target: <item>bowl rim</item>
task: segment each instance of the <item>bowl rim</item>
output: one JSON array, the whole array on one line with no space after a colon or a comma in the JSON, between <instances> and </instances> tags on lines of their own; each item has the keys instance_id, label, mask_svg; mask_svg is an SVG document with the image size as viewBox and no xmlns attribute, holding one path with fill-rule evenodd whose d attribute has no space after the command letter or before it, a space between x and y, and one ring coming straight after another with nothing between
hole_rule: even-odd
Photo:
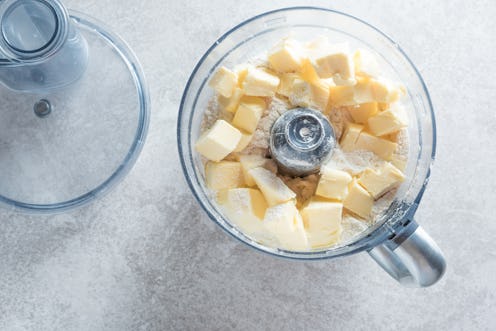
<instances>
[{"instance_id":1,"label":"bowl rim","mask_svg":"<svg viewBox=\"0 0 496 331\"><path fill-rule=\"evenodd\" d=\"M220 43L238 29L252 22L267 16L281 12L285 12L301 10L312 10L326 12L344 16L358 22L375 31L383 37L395 47L413 69L427 100L432 128L432 148L427 171L422 185L411 207L405 217L412 217L422 197L430 178L432 165L435 159L437 142L437 135L436 124L433 105L427 86L418 69L402 48L388 35L369 23L350 14L335 10L316 6L293 6L267 11L249 18L236 25L223 34L214 42L202 56L195 66L187 82L182 96L178 113L177 128L177 146L183 174L195 198L209 218L230 235L251 248L265 253L270 255L293 260L319 260L333 258L355 254L367 250L369 250L387 240L391 237L392 232L384 226L386 223L382 224L367 235L354 242L340 248L356 246L347 251L330 254L330 252L336 252L336 248L319 251L300 252L268 247L250 240L246 240L232 232L217 220L215 215L205 208L201 199L193 184L192 179L188 177L187 167L183 153L183 144L181 140L182 119L186 101L192 82L200 68L207 58Z\"/></svg>"}]
</instances>

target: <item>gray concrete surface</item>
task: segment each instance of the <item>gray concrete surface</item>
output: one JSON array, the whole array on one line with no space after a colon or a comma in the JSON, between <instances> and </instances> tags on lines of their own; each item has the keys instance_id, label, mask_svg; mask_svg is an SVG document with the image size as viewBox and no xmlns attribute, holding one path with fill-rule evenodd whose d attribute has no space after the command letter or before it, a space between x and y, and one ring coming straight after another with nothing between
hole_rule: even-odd
<instances>
[{"instance_id":1,"label":"gray concrete surface","mask_svg":"<svg viewBox=\"0 0 496 331\"><path fill-rule=\"evenodd\" d=\"M449 264L445 277L434 287L427 289L405 289L396 284L365 254L329 261L303 263L274 258L254 251L232 239L214 225L200 209L183 179L176 150L175 124L181 94L192 68L212 42L225 31L242 20L270 9L304 3L293 1L197 1L65 0L68 6L99 18L125 38L141 60L150 85L153 108L150 131L144 151L132 172L119 186L101 200L73 212L52 216L27 216L0 210L0 330L381 330L494 330L496 326L496 192L494 174L496 167L496 113L495 109L496 5L494 1L309 1L305 3L329 7L353 14L375 25L393 37L406 51L417 65L430 90L438 120L438 154L431 182L417 215L420 222L444 250Z\"/></svg>"}]
</instances>

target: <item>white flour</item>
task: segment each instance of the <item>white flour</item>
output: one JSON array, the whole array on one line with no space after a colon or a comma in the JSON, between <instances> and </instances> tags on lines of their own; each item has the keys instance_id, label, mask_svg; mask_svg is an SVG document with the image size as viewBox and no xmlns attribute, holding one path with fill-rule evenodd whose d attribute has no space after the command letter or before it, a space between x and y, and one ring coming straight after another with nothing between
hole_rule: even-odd
<instances>
[{"instance_id":1,"label":"white flour","mask_svg":"<svg viewBox=\"0 0 496 331\"><path fill-rule=\"evenodd\" d=\"M221 119L225 120L230 122L233 118L233 114L225 111L222 108L218 103L215 96L210 99L207 108L204 113L201 125L200 134L212 127L216 120Z\"/></svg>"},{"instance_id":2,"label":"white flour","mask_svg":"<svg viewBox=\"0 0 496 331\"><path fill-rule=\"evenodd\" d=\"M336 148L333 152L332 158L328 161L327 165L332 168L340 170L346 171L353 175L357 175L364 171L367 168L378 168L387 162L376 155L372 152L367 151L363 150L359 150L348 152L343 152L340 148Z\"/></svg>"}]
</instances>

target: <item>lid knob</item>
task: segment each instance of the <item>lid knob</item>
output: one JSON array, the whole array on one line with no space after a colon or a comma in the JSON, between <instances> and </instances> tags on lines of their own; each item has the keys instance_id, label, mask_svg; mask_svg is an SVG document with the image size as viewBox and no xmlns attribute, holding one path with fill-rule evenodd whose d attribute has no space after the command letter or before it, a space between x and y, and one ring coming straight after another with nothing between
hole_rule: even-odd
<instances>
[{"instance_id":1,"label":"lid knob","mask_svg":"<svg viewBox=\"0 0 496 331\"><path fill-rule=\"evenodd\" d=\"M280 169L285 174L293 176L304 176L319 171L320 167L330 156L332 151L336 144L335 134L329 122L320 112L306 108L296 108L285 113L278 118L272 127L270 138L270 150Z\"/></svg>"}]
</instances>

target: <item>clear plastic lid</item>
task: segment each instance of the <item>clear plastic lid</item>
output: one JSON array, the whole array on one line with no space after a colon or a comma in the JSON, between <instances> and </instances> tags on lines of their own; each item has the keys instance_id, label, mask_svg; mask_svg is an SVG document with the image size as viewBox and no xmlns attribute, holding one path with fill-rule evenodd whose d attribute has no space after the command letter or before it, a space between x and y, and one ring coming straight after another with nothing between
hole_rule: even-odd
<instances>
[{"instance_id":1,"label":"clear plastic lid","mask_svg":"<svg viewBox=\"0 0 496 331\"><path fill-rule=\"evenodd\" d=\"M59 211L87 202L104 192L126 174L134 163L142 147L147 130L149 118L149 99L142 72L138 61L122 40L102 28L102 24L79 13L71 13L72 23L86 41L88 48L88 61L83 75L77 80L65 86L42 92L19 92L0 85L0 97L2 104L0 111L0 201L12 206L33 211ZM36 74L35 67L30 74Z\"/></svg>"}]
</instances>

